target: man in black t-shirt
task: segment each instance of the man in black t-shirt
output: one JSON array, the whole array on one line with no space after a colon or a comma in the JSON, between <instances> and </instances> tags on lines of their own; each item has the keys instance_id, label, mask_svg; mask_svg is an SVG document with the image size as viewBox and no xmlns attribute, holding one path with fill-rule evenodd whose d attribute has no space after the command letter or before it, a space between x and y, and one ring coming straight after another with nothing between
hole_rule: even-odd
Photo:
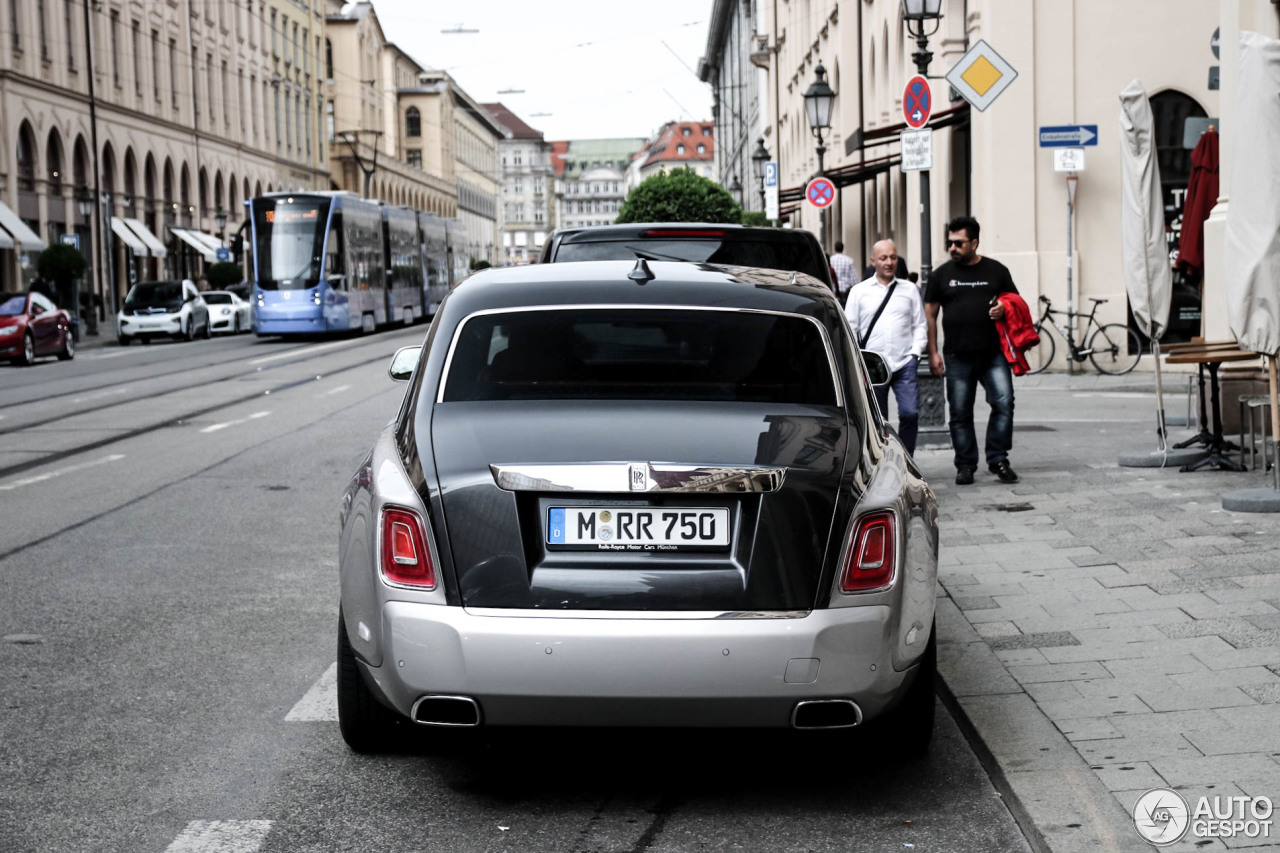
<instances>
[{"instance_id":1,"label":"man in black t-shirt","mask_svg":"<svg viewBox=\"0 0 1280 853\"><path fill-rule=\"evenodd\" d=\"M1004 308L995 299L1001 293L1018 293L1006 266L978 253L980 226L972 217L957 217L947 225L950 260L931 273L925 295L930 367L935 376L945 376L949 411L949 427L953 445L957 485L972 485L979 458L973 412L978 384L984 388L991 410L985 438L985 453L989 470L1006 484L1019 481L1007 458L1012 444L1014 398L1011 371L1001 349L995 322L1004 316ZM945 344L939 352L937 322L941 309Z\"/></svg>"}]
</instances>

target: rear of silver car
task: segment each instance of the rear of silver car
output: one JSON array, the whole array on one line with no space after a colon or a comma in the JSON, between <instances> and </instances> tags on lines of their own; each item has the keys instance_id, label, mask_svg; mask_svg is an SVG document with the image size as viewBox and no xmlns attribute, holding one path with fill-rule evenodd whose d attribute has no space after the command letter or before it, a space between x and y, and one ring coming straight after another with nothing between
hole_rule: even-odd
<instances>
[{"instance_id":1,"label":"rear of silver car","mask_svg":"<svg viewBox=\"0 0 1280 853\"><path fill-rule=\"evenodd\" d=\"M576 310L572 312L521 312L460 323L435 397L385 432L343 496L340 706L344 737L357 749L373 748L384 725L403 718L430 726L543 725L849 728L913 701L915 717L932 716L933 613L936 578L936 511L932 496L896 443L874 434L865 399L851 400L831 331L809 317L728 317L714 312ZM516 348L527 327L555 328L567 350L535 366L526 355L505 369L497 353ZM655 367L654 347L671 348L676 363ZM776 347L806 348L807 356L780 358ZM735 337L730 360L715 357ZM923 721L917 719L915 737L928 741ZM764 335L755 348L743 336ZM790 360L793 376L775 363Z\"/></svg>"}]
</instances>

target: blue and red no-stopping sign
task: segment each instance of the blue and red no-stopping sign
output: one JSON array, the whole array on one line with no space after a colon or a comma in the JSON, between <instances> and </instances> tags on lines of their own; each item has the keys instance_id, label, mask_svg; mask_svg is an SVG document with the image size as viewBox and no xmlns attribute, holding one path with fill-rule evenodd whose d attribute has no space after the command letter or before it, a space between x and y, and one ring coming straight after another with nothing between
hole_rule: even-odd
<instances>
[{"instance_id":1,"label":"blue and red no-stopping sign","mask_svg":"<svg viewBox=\"0 0 1280 853\"><path fill-rule=\"evenodd\" d=\"M907 81L903 94L902 105L904 117L908 126L914 129L923 128L928 121L931 114L932 102L930 86L927 79L920 75L915 75Z\"/></svg>"},{"instance_id":2,"label":"blue and red no-stopping sign","mask_svg":"<svg viewBox=\"0 0 1280 853\"><path fill-rule=\"evenodd\" d=\"M820 176L811 180L806 187L806 199L817 208L826 208L833 203L835 196L835 186L829 178Z\"/></svg>"}]
</instances>

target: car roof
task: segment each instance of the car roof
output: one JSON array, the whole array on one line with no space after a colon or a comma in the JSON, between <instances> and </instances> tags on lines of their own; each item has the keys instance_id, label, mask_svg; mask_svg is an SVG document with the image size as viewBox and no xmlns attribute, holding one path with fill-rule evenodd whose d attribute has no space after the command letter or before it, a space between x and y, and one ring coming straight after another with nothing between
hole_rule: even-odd
<instances>
[{"instance_id":1,"label":"car roof","mask_svg":"<svg viewBox=\"0 0 1280 853\"><path fill-rule=\"evenodd\" d=\"M663 223L633 223L558 229L552 236L566 242L586 242L635 238L645 231L661 231L674 237L723 236L735 238L774 242L817 240L812 234L804 230L746 226L735 224L667 222ZM714 234L699 234L695 232L719 232Z\"/></svg>"},{"instance_id":2,"label":"car roof","mask_svg":"<svg viewBox=\"0 0 1280 853\"><path fill-rule=\"evenodd\" d=\"M653 278L641 284L627 277L640 266L634 261L587 261L561 264L545 264L483 269L471 275L453 292L443 307L454 318L481 311L542 305L614 304L722 308L780 311L807 314L825 314L833 307L840 309L829 288L823 282L803 273L745 267L656 261L646 264Z\"/></svg>"}]
</instances>

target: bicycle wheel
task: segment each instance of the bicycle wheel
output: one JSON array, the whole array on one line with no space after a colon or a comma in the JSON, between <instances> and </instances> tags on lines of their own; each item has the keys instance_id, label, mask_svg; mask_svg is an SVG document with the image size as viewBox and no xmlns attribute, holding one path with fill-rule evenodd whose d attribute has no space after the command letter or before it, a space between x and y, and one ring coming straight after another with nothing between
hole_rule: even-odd
<instances>
[{"instance_id":1,"label":"bicycle wheel","mask_svg":"<svg viewBox=\"0 0 1280 853\"><path fill-rule=\"evenodd\" d=\"M1122 324L1108 324L1100 327L1090 338L1089 347L1092 351L1089 357L1096 369L1102 373L1112 375L1123 375L1134 369L1141 355L1141 345L1135 332Z\"/></svg>"},{"instance_id":2,"label":"bicycle wheel","mask_svg":"<svg viewBox=\"0 0 1280 853\"><path fill-rule=\"evenodd\" d=\"M1035 346L1025 350L1024 354L1031 366L1027 375L1034 375L1044 372L1052 362L1056 351L1056 344L1047 325L1036 326L1039 337L1039 343Z\"/></svg>"}]
</instances>

